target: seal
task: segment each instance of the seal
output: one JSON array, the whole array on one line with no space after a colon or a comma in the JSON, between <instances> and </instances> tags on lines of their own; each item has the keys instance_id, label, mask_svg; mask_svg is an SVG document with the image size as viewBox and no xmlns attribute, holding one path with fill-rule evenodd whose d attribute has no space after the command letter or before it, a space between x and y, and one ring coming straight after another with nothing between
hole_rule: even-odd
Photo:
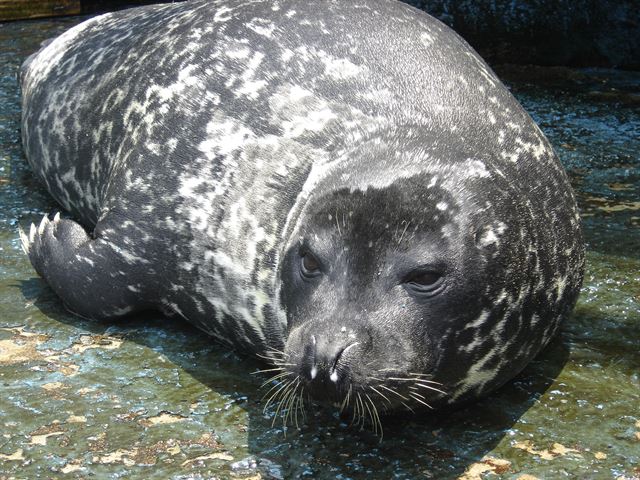
<instances>
[{"instance_id":1,"label":"seal","mask_svg":"<svg viewBox=\"0 0 640 480\"><path fill-rule=\"evenodd\" d=\"M73 313L105 320L155 308L184 318L232 347L270 358L277 373L271 400L297 409L304 395L338 403L377 424L378 411L435 407L478 398L514 377L548 342L575 304L583 275L584 251L576 203L566 175L542 132L479 56L449 28L421 11L394 0L308 2L304 0L218 0L148 6L95 17L67 31L26 61L22 73L24 150L34 172L72 218L46 217L21 238L32 264Z\"/></svg>"}]
</instances>

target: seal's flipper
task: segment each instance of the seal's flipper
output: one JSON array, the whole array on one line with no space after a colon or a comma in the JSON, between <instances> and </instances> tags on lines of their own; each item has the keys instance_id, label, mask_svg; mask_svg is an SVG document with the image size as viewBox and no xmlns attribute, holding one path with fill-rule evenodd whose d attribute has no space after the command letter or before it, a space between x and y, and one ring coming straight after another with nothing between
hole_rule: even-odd
<instances>
[{"instance_id":1,"label":"seal's flipper","mask_svg":"<svg viewBox=\"0 0 640 480\"><path fill-rule=\"evenodd\" d=\"M51 221L46 215L37 227L32 223L28 236L20 227L20 235L23 249L37 272L63 300L68 310L79 316L92 319L103 319L119 317L149 307L142 297L142 291L131 276L123 274L127 269L117 246L101 238L92 238L81 225L72 220L62 219L58 212Z\"/></svg>"}]
</instances>

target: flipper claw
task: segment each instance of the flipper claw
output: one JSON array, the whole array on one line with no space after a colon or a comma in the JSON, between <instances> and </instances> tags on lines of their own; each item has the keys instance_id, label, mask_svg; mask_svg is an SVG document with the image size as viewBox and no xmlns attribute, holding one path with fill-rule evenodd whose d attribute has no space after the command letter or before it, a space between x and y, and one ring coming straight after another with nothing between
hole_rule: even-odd
<instances>
[{"instance_id":1,"label":"flipper claw","mask_svg":"<svg viewBox=\"0 0 640 480\"><path fill-rule=\"evenodd\" d=\"M29 238L21 226L18 226L19 234L21 242L21 245L22 249L26 255L29 255L30 242Z\"/></svg>"}]
</instances>

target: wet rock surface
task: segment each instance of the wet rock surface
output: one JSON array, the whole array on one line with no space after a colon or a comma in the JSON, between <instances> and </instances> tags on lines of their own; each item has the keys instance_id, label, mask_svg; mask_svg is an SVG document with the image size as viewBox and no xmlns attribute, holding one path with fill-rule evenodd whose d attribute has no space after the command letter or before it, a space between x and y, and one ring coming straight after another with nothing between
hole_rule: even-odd
<instances>
[{"instance_id":1,"label":"wet rock surface","mask_svg":"<svg viewBox=\"0 0 640 480\"><path fill-rule=\"evenodd\" d=\"M147 479L380 478L597 478L628 479L640 477L640 115L634 100L640 84L640 74L606 70L530 69L506 66L497 69L552 142L570 176L580 202L588 245L588 270L578 307L558 338L521 375L488 398L457 411L443 411L423 418L397 417L383 419L384 439L357 427L328 408L309 408L297 427L284 428L274 406L263 412L266 376L253 373L264 366L224 349L190 326L152 314L116 324L91 323L68 314L52 291L36 276L19 246L17 225L37 220L58 207L31 175L21 151L19 130L20 105L15 73L20 62L44 40L79 22L80 18L11 23L0 26L0 388L0 478L143 478Z\"/></svg>"}]
</instances>

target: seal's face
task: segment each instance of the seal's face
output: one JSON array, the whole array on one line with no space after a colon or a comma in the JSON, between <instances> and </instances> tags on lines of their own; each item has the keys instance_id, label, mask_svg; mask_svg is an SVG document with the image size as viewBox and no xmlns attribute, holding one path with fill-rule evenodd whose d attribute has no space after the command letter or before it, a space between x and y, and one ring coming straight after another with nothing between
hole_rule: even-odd
<instances>
[{"instance_id":1,"label":"seal's face","mask_svg":"<svg viewBox=\"0 0 640 480\"><path fill-rule=\"evenodd\" d=\"M342 189L320 199L309 209L295 244L287 251L282 274L282 301L288 313L289 333L285 348L287 368L315 398L356 406L359 401L372 402L384 409L411 408L439 403L446 399L451 379L456 380L455 371L464 372L467 367L450 358L443 362L444 338L449 330L462 328L481 309L482 297L478 294L487 266L475 236L477 229L449 192L434 185L433 177L419 175L382 189L352 190Z\"/></svg>"}]
</instances>

